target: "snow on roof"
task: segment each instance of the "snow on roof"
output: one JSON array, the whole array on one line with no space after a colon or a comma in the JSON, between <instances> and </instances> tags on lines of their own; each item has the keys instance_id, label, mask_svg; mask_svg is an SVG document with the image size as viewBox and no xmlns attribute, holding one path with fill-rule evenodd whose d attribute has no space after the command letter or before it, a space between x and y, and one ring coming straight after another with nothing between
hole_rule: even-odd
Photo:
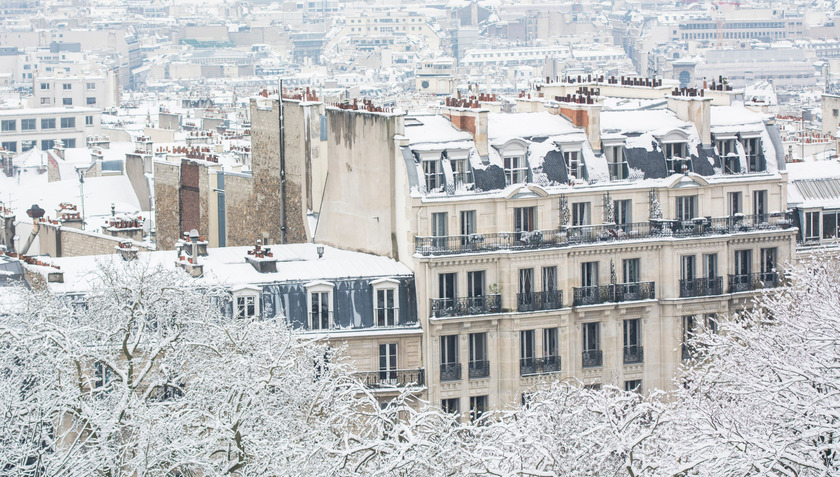
<instances>
[{"instance_id":1,"label":"snow on roof","mask_svg":"<svg viewBox=\"0 0 840 477\"><path fill-rule=\"evenodd\" d=\"M585 134L583 129L577 127L563 117L546 112L538 112L534 113L505 113L489 114L488 137L491 144L500 145L517 138L543 137L573 134L582 134L585 140Z\"/></svg>"},{"instance_id":2,"label":"snow on roof","mask_svg":"<svg viewBox=\"0 0 840 477\"><path fill-rule=\"evenodd\" d=\"M690 126L690 123L680 120L672 111L665 109L657 109L653 110L609 111L602 111L600 117L601 132L615 132L623 134L664 133L676 129L684 129Z\"/></svg>"},{"instance_id":3,"label":"snow on roof","mask_svg":"<svg viewBox=\"0 0 840 477\"><path fill-rule=\"evenodd\" d=\"M464 131L460 131L453 126L447 118L437 115L425 115L421 116L414 116L405 118L405 136L409 138L409 142L413 150L415 145L424 144L435 144L457 142L467 142L471 143L473 139L471 133Z\"/></svg>"},{"instance_id":4,"label":"snow on roof","mask_svg":"<svg viewBox=\"0 0 840 477\"><path fill-rule=\"evenodd\" d=\"M753 112L743 107L729 106L712 106L710 114L710 124L712 128L724 126L758 125L763 128L764 122L770 115Z\"/></svg>"},{"instance_id":5,"label":"snow on roof","mask_svg":"<svg viewBox=\"0 0 840 477\"><path fill-rule=\"evenodd\" d=\"M13 158L13 165L20 168L31 167L40 167L46 164L45 163L42 151L36 146L18 155Z\"/></svg>"},{"instance_id":6,"label":"snow on roof","mask_svg":"<svg viewBox=\"0 0 840 477\"><path fill-rule=\"evenodd\" d=\"M787 196L788 204L804 208L822 207L836 209L840 208L840 162L832 160L820 161L787 164L789 186L787 190Z\"/></svg>"},{"instance_id":7,"label":"snow on roof","mask_svg":"<svg viewBox=\"0 0 840 477\"><path fill-rule=\"evenodd\" d=\"M365 253L344 250L324 245L323 258L318 258L317 248L319 244L307 243L303 244L268 245L277 261L277 272L260 273L246 262L247 251L253 248L248 246L216 248L208 248L208 256L198 258L204 269L204 275L197 281L239 288L249 285L289 282L310 282L318 280L333 280L349 278L410 276L412 272L408 267L389 258ZM49 288L56 293L83 293L89 290L89 278L103 262L122 261L118 253L108 255L50 258L49 262L60 267L64 274L64 283L50 283ZM176 251L141 252L137 258L154 266L175 267Z\"/></svg>"}]
</instances>

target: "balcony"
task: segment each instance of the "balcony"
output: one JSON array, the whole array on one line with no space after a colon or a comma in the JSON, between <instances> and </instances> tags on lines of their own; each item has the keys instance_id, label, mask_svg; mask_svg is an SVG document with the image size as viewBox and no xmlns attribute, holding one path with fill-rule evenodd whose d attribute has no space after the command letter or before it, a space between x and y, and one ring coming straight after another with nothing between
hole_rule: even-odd
<instances>
[{"instance_id":1,"label":"balcony","mask_svg":"<svg viewBox=\"0 0 840 477\"><path fill-rule=\"evenodd\" d=\"M437 236L415 236L415 252L424 256L433 256L466 253L506 250L530 250L565 247L583 244L636 240L651 238L683 238L701 236L733 234L769 230L779 230L791 228L790 217L781 214L737 215L730 217L706 217L688 221L659 219L646 222L579 226L562 226L558 229L517 232Z\"/></svg>"},{"instance_id":2,"label":"balcony","mask_svg":"<svg viewBox=\"0 0 840 477\"><path fill-rule=\"evenodd\" d=\"M575 287L573 290L573 306L592 305L613 302L621 302L651 299L655 298L655 282L635 282L633 283L613 284L609 285L582 287Z\"/></svg>"},{"instance_id":3,"label":"balcony","mask_svg":"<svg viewBox=\"0 0 840 477\"><path fill-rule=\"evenodd\" d=\"M485 360L478 361L470 361L468 368L468 374L470 379L479 378L485 378L489 377L490 371L490 366L489 361Z\"/></svg>"},{"instance_id":4,"label":"balcony","mask_svg":"<svg viewBox=\"0 0 840 477\"><path fill-rule=\"evenodd\" d=\"M440 365L440 381L453 381L461 379L461 363L444 363Z\"/></svg>"},{"instance_id":5,"label":"balcony","mask_svg":"<svg viewBox=\"0 0 840 477\"><path fill-rule=\"evenodd\" d=\"M602 366L603 362L603 355L602 350L588 350L582 352L582 366L585 368L597 367Z\"/></svg>"},{"instance_id":6,"label":"balcony","mask_svg":"<svg viewBox=\"0 0 840 477\"><path fill-rule=\"evenodd\" d=\"M780 286L780 276L776 271L764 272L748 274L741 274L729 275L729 293L733 293L749 291L767 288L774 288Z\"/></svg>"},{"instance_id":7,"label":"balcony","mask_svg":"<svg viewBox=\"0 0 840 477\"><path fill-rule=\"evenodd\" d=\"M554 373L561 371L561 360L560 356L550 356L542 358L520 358L520 376L526 376Z\"/></svg>"},{"instance_id":8,"label":"balcony","mask_svg":"<svg viewBox=\"0 0 840 477\"><path fill-rule=\"evenodd\" d=\"M431 299L431 317L446 317L465 316L497 313L501 312L501 294L490 295L474 297L452 298L445 298Z\"/></svg>"},{"instance_id":9,"label":"balcony","mask_svg":"<svg viewBox=\"0 0 840 477\"><path fill-rule=\"evenodd\" d=\"M623 352L623 360L624 364L635 364L642 363L644 359L643 347L639 346L625 346Z\"/></svg>"},{"instance_id":10,"label":"balcony","mask_svg":"<svg viewBox=\"0 0 840 477\"><path fill-rule=\"evenodd\" d=\"M420 387L425 386L425 373L423 368L418 369L377 371L369 372L361 372L355 374L360 380L364 386L370 389L377 389L414 386Z\"/></svg>"},{"instance_id":11,"label":"balcony","mask_svg":"<svg viewBox=\"0 0 840 477\"><path fill-rule=\"evenodd\" d=\"M681 298L690 297L697 297L717 295L723 294L722 277L701 278L690 280L680 280L679 285Z\"/></svg>"},{"instance_id":12,"label":"balcony","mask_svg":"<svg viewBox=\"0 0 840 477\"><path fill-rule=\"evenodd\" d=\"M517 311L522 312L553 310L562 308L562 290L556 290L552 291L523 293L517 293Z\"/></svg>"}]
</instances>

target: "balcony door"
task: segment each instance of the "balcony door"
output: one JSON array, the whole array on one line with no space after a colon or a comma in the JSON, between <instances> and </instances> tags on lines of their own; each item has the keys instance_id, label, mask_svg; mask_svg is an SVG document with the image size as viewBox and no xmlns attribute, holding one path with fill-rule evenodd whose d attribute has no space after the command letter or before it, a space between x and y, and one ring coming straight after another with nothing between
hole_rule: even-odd
<instances>
[{"instance_id":1,"label":"balcony door","mask_svg":"<svg viewBox=\"0 0 840 477\"><path fill-rule=\"evenodd\" d=\"M473 271L467 273L469 306L475 306L480 307L484 305L485 285L485 271Z\"/></svg>"},{"instance_id":2,"label":"balcony door","mask_svg":"<svg viewBox=\"0 0 840 477\"><path fill-rule=\"evenodd\" d=\"M383 382L396 384L397 378L397 344L395 343L379 344L379 357L380 371L379 376L380 382Z\"/></svg>"}]
</instances>

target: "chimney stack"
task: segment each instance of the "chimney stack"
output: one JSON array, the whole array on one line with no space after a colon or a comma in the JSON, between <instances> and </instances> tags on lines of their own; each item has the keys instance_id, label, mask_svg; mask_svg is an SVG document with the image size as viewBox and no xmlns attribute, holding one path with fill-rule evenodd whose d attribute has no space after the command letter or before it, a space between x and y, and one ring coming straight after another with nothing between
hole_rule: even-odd
<instances>
[{"instance_id":1,"label":"chimney stack","mask_svg":"<svg viewBox=\"0 0 840 477\"><path fill-rule=\"evenodd\" d=\"M278 259L274 258L270 248L261 246L261 240L257 240L255 247L247 252L246 261L250 264L260 273L269 273L277 271L276 264Z\"/></svg>"}]
</instances>

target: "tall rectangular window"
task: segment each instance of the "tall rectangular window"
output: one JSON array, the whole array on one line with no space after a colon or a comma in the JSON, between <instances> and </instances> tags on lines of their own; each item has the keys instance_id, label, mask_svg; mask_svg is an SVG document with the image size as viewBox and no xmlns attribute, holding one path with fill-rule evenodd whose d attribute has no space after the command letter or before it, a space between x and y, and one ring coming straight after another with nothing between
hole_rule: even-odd
<instances>
[{"instance_id":1,"label":"tall rectangular window","mask_svg":"<svg viewBox=\"0 0 840 477\"><path fill-rule=\"evenodd\" d=\"M430 160L423 160L422 163L424 172L426 191L429 193L442 191L445 184L443 173L439 159L434 159Z\"/></svg>"},{"instance_id":2,"label":"tall rectangular window","mask_svg":"<svg viewBox=\"0 0 840 477\"><path fill-rule=\"evenodd\" d=\"M680 257L681 259L681 272L680 276L682 280L689 281L693 281L696 277L695 273L696 269L695 260L695 255L685 255Z\"/></svg>"},{"instance_id":3,"label":"tall rectangular window","mask_svg":"<svg viewBox=\"0 0 840 477\"><path fill-rule=\"evenodd\" d=\"M550 357L555 357L559 356L559 330L556 328L549 328L543 329L543 357L547 358Z\"/></svg>"},{"instance_id":4,"label":"tall rectangular window","mask_svg":"<svg viewBox=\"0 0 840 477\"><path fill-rule=\"evenodd\" d=\"M330 311L329 302L330 292L312 292L310 295L310 330L325 330L330 328Z\"/></svg>"},{"instance_id":5,"label":"tall rectangular window","mask_svg":"<svg viewBox=\"0 0 840 477\"><path fill-rule=\"evenodd\" d=\"M536 355L535 330L522 330L520 333L520 358L524 360L527 359L534 359Z\"/></svg>"},{"instance_id":6,"label":"tall rectangular window","mask_svg":"<svg viewBox=\"0 0 840 477\"><path fill-rule=\"evenodd\" d=\"M717 259L718 257L716 253L710 254L703 254L703 271L704 277L709 278L714 278L718 276L718 272Z\"/></svg>"},{"instance_id":7,"label":"tall rectangular window","mask_svg":"<svg viewBox=\"0 0 840 477\"><path fill-rule=\"evenodd\" d=\"M761 172L764 168L761 162L760 151L760 138L744 138L742 143L747 162L749 172Z\"/></svg>"},{"instance_id":8,"label":"tall rectangular window","mask_svg":"<svg viewBox=\"0 0 840 477\"><path fill-rule=\"evenodd\" d=\"M460 214L461 235L467 236L476 233L476 210L469 210L467 211L461 211Z\"/></svg>"},{"instance_id":9,"label":"tall rectangular window","mask_svg":"<svg viewBox=\"0 0 840 477\"><path fill-rule=\"evenodd\" d=\"M440 336L441 344L441 364L453 364L459 362L458 349L458 335Z\"/></svg>"},{"instance_id":10,"label":"tall rectangular window","mask_svg":"<svg viewBox=\"0 0 840 477\"><path fill-rule=\"evenodd\" d=\"M583 169L582 164L580 160L580 151L564 151L563 156L570 180L572 177L580 179L584 179L583 173Z\"/></svg>"},{"instance_id":11,"label":"tall rectangular window","mask_svg":"<svg viewBox=\"0 0 840 477\"><path fill-rule=\"evenodd\" d=\"M579 203L572 203L572 226L582 226L590 224L590 202L581 202Z\"/></svg>"},{"instance_id":12,"label":"tall rectangular window","mask_svg":"<svg viewBox=\"0 0 840 477\"><path fill-rule=\"evenodd\" d=\"M376 289L376 308L377 326L382 327L389 327L397 325L397 309L395 297L396 289Z\"/></svg>"},{"instance_id":13,"label":"tall rectangular window","mask_svg":"<svg viewBox=\"0 0 840 477\"><path fill-rule=\"evenodd\" d=\"M775 273L777 257L777 249L774 247L770 248L763 248L760 250L761 260L760 270L762 274L762 281L767 281L773 279Z\"/></svg>"},{"instance_id":14,"label":"tall rectangular window","mask_svg":"<svg viewBox=\"0 0 840 477\"><path fill-rule=\"evenodd\" d=\"M682 221L689 221L698 215L696 206L697 202L697 196L683 196L676 198L676 219Z\"/></svg>"},{"instance_id":15,"label":"tall rectangular window","mask_svg":"<svg viewBox=\"0 0 840 477\"><path fill-rule=\"evenodd\" d=\"M640 270L640 258L634 258L632 259L623 259L623 283L637 283L641 281Z\"/></svg>"},{"instance_id":16,"label":"tall rectangular window","mask_svg":"<svg viewBox=\"0 0 840 477\"><path fill-rule=\"evenodd\" d=\"M628 166L624 158L623 150L623 146L608 146L604 148L610 173L610 179L614 181L626 179L628 176Z\"/></svg>"},{"instance_id":17,"label":"tall rectangular window","mask_svg":"<svg viewBox=\"0 0 840 477\"><path fill-rule=\"evenodd\" d=\"M742 192L730 192L728 195L728 214L730 217L742 212Z\"/></svg>"},{"instance_id":18,"label":"tall rectangular window","mask_svg":"<svg viewBox=\"0 0 840 477\"><path fill-rule=\"evenodd\" d=\"M618 200L614 201L614 220L617 225L626 225L632 223L632 205L631 200Z\"/></svg>"},{"instance_id":19,"label":"tall rectangular window","mask_svg":"<svg viewBox=\"0 0 840 477\"><path fill-rule=\"evenodd\" d=\"M641 319L635 318L637 319L626 319L623 323L624 348L633 347L637 347L641 346Z\"/></svg>"},{"instance_id":20,"label":"tall rectangular window","mask_svg":"<svg viewBox=\"0 0 840 477\"><path fill-rule=\"evenodd\" d=\"M480 396L470 396L470 419L473 421L479 420L487 410L487 406L488 396L484 395Z\"/></svg>"},{"instance_id":21,"label":"tall rectangular window","mask_svg":"<svg viewBox=\"0 0 840 477\"><path fill-rule=\"evenodd\" d=\"M592 322L582 324L583 342L583 351L596 351L600 350L600 322Z\"/></svg>"},{"instance_id":22,"label":"tall rectangular window","mask_svg":"<svg viewBox=\"0 0 840 477\"><path fill-rule=\"evenodd\" d=\"M474 183L473 172L470 164L468 158L454 159L449 158L452 169L454 182L456 187L459 185L469 185Z\"/></svg>"},{"instance_id":23,"label":"tall rectangular window","mask_svg":"<svg viewBox=\"0 0 840 477\"><path fill-rule=\"evenodd\" d=\"M528 268L524 269L519 269L519 293L522 295L526 295L530 296L534 291L534 268Z\"/></svg>"},{"instance_id":24,"label":"tall rectangular window","mask_svg":"<svg viewBox=\"0 0 840 477\"><path fill-rule=\"evenodd\" d=\"M469 378L484 378L489 376L489 368L487 348L487 332L473 333L469 334Z\"/></svg>"},{"instance_id":25,"label":"tall rectangular window","mask_svg":"<svg viewBox=\"0 0 840 477\"><path fill-rule=\"evenodd\" d=\"M767 213L768 213L767 208L768 207L767 200L767 190L758 190L753 192L753 212L755 216L755 222L765 222L768 220Z\"/></svg>"},{"instance_id":26,"label":"tall rectangular window","mask_svg":"<svg viewBox=\"0 0 840 477\"><path fill-rule=\"evenodd\" d=\"M506 179L506 183L507 185L526 182L527 178L527 172L528 168L524 156L510 156L508 157L504 157L504 168Z\"/></svg>"},{"instance_id":27,"label":"tall rectangular window","mask_svg":"<svg viewBox=\"0 0 840 477\"><path fill-rule=\"evenodd\" d=\"M820 212L805 212L805 227L804 236L805 240L819 240L820 234Z\"/></svg>"},{"instance_id":28,"label":"tall rectangular window","mask_svg":"<svg viewBox=\"0 0 840 477\"><path fill-rule=\"evenodd\" d=\"M837 214L833 211L824 211L822 215L822 237L827 239L832 238L838 237L838 227Z\"/></svg>"},{"instance_id":29,"label":"tall rectangular window","mask_svg":"<svg viewBox=\"0 0 840 477\"><path fill-rule=\"evenodd\" d=\"M456 273L443 273L439 275L439 298L445 299L445 306L454 306L454 301L457 297L456 286Z\"/></svg>"},{"instance_id":30,"label":"tall rectangular window","mask_svg":"<svg viewBox=\"0 0 840 477\"><path fill-rule=\"evenodd\" d=\"M397 344L395 343L379 344L379 364L380 370L379 377L380 381L391 381L396 382L397 378L397 372L398 368L397 361Z\"/></svg>"},{"instance_id":31,"label":"tall rectangular window","mask_svg":"<svg viewBox=\"0 0 840 477\"><path fill-rule=\"evenodd\" d=\"M87 126L91 126L94 124L93 117L94 116L87 115L89 116L85 116L85 125Z\"/></svg>"},{"instance_id":32,"label":"tall rectangular window","mask_svg":"<svg viewBox=\"0 0 840 477\"><path fill-rule=\"evenodd\" d=\"M524 207L520 208L514 208L514 227L515 237L516 241L521 240L523 232L533 232L536 228L536 207Z\"/></svg>"},{"instance_id":33,"label":"tall rectangular window","mask_svg":"<svg viewBox=\"0 0 840 477\"><path fill-rule=\"evenodd\" d=\"M432 240L433 244L436 248L448 248L448 243L447 239L448 231L448 214L445 212L440 212L438 213L432 213L431 218L431 235L434 237L441 237Z\"/></svg>"},{"instance_id":34,"label":"tall rectangular window","mask_svg":"<svg viewBox=\"0 0 840 477\"><path fill-rule=\"evenodd\" d=\"M542 292L553 292L557 290L557 266L552 266L550 267L542 267Z\"/></svg>"},{"instance_id":35,"label":"tall rectangular window","mask_svg":"<svg viewBox=\"0 0 840 477\"><path fill-rule=\"evenodd\" d=\"M484 306L485 284L485 271L471 271L467 273L467 291L469 299L469 306L480 307Z\"/></svg>"},{"instance_id":36,"label":"tall rectangular window","mask_svg":"<svg viewBox=\"0 0 840 477\"><path fill-rule=\"evenodd\" d=\"M441 408L443 412L450 414L458 414L460 411L460 398L450 398L448 399L443 399L441 402Z\"/></svg>"},{"instance_id":37,"label":"tall rectangular window","mask_svg":"<svg viewBox=\"0 0 840 477\"><path fill-rule=\"evenodd\" d=\"M593 287L598 286L599 282L598 275L598 262L583 262L581 266L581 286L586 287Z\"/></svg>"},{"instance_id":38,"label":"tall rectangular window","mask_svg":"<svg viewBox=\"0 0 840 477\"><path fill-rule=\"evenodd\" d=\"M740 275L742 276L751 274L751 266L752 250L739 250L735 252L735 260L734 266L736 275Z\"/></svg>"}]
</instances>

